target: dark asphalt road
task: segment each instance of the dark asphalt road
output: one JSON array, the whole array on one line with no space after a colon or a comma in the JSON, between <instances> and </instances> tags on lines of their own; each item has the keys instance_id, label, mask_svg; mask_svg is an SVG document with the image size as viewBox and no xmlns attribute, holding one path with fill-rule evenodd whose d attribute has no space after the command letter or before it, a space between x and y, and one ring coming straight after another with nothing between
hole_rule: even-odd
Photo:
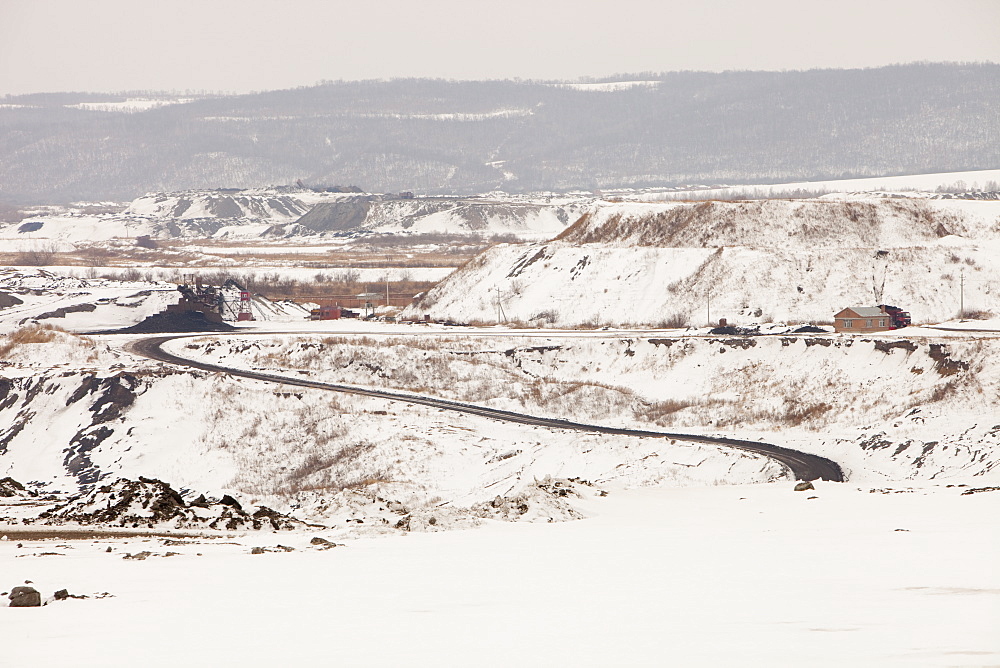
<instances>
[{"instance_id":1,"label":"dark asphalt road","mask_svg":"<svg viewBox=\"0 0 1000 668\"><path fill-rule=\"evenodd\" d=\"M178 357L162 350L162 344L181 335L171 335L142 339L131 344L131 350L140 355L167 363L264 381L393 400L517 423L563 429L627 436L665 438L725 446L762 454L787 466L798 480L814 480L818 479L841 482L845 479L840 466L832 460L767 443L719 437L651 431L584 424L560 419L545 418L436 398L397 392L326 383L287 376L281 376L224 367Z\"/></svg>"}]
</instances>

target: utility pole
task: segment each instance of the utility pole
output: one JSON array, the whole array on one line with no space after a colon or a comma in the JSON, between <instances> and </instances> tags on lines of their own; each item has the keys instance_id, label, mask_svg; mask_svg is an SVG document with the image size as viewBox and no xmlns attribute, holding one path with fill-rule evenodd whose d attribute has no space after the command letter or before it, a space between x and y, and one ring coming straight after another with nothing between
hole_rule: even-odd
<instances>
[{"instance_id":1,"label":"utility pole","mask_svg":"<svg viewBox=\"0 0 1000 668\"><path fill-rule=\"evenodd\" d=\"M964 269L962 269L960 273L960 322L964 320Z\"/></svg>"},{"instance_id":2,"label":"utility pole","mask_svg":"<svg viewBox=\"0 0 1000 668\"><path fill-rule=\"evenodd\" d=\"M386 277L386 307L390 306L389 282L388 274Z\"/></svg>"},{"instance_id":3,"label":"utility pole","mask_svg":"<svg viewBox=\"0 0 1000 668\"><path fill-rule=\"evenodd\" d=\"M497 319L497 325L501 324L505 321L506 317L502 307L500 291L500 287L496 285L496 297Z\"/></svg>"},{"instance_id":4,"label":"utility pole","mask_svg":"<svg viewBox=\"0 0 1000 668\"><path fill-rule=\"evenodd\" d=\"M710 328L712 324L711 317L711 295L709 291L707 294L707 323Z\"/></svg>"}]
</instances>

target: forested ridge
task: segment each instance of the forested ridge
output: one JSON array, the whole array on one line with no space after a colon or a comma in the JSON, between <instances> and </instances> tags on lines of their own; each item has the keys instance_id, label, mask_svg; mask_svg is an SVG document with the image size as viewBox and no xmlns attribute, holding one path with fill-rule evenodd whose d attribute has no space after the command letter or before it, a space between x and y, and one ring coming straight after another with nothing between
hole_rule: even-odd
<instances>
[{"instance_id":1,"label":"forested ridge","mask_svg":"<svg viewBox=\"0 0 1000 668\"><path fill-rule=\"evenodd\" d=\"M417 79L326 83L311 87L234 96L177 95L191 100L130 114L96 109L94 103L122 101L129 96L66 93L11 96L0 100L0 200L12 202L54 202L87 199L129 200L147 191L274 185L302 181L308 185L355 184L371 192L411 191L420 194L465 194L500 189L513 192L780 181L1000 168L1000 65L917 64L858 70L644 74L616 79L634 85L566 84L524 81L461 82Z\"/></svg>"}]
</instances>

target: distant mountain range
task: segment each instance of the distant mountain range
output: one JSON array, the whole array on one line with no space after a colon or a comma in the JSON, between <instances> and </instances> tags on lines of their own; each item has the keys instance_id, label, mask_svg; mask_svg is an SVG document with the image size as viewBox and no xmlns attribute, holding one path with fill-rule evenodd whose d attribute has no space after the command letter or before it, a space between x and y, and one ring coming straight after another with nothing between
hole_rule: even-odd
<instances>
[{"instance_id":1,"label":"distant mountain range","mask_svg":"<svg viewBox=\"0 0 1000 668\"><path fill-rule=\"evenodd\" d=\"M313 87L235 96L106 95L65 93L10 96L0 100L0 200L17 203L53 203L77 200L130 200L146 192L207 188L247 188L278 184L355 185L369 192L409 191L419 194L464 194L502 190L509 192L563 191L701 184L766 182L1000 168L1000 65L917 64L873 69L776 72L673 73L580 84L512 81L460 82L415 79L329 83Z\"/></svg>"}]
</instances>

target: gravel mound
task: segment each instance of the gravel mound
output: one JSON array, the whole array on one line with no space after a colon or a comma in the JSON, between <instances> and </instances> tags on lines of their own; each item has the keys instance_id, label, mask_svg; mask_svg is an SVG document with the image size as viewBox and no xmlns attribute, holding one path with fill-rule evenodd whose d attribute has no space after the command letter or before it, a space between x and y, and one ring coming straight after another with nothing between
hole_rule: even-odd
<instances>
[{"instance_id":1,"label":"gravel mound","mask_svg":"<svg viewBox=\"0 0 1000 668\"><path fill-rule=\"evenodd\" d=\"M6 477L0 480L0 498L10 498L17 497L38 496L35 492L26 489L22 484L10 477Z\"/></svg>"},{"instance_id":2,"label":"gravel mound","mask_svg":"<svg viewBox=\"0 0 1000 668\"><path fill-rule=\"evenodd\" d=\"M720 326L710 330L708 334L717 335L744 336L756 336L761 334L759 326L748 327L726 326Z\"/></svg>"},{"instance_id":3,"label":"gravel mound","mask_svg":"<svg viewBox=\"0 0 1000 668\"><path fill-rule=\"evenodd\" d=\"M197 529L202 528L233 530L265 528L279 530L303 527L305 523L262 506L247 512L233 497L225 496L220 500L208 500L203 495L189 504L165 482L155 479L140 477L137 481L121 478L109 485L99 485L93 490L39 515L38 519L50 525L70 522L89 525L98 524L109 526L154 528L166 524L173 528Z\"/></svg>"}]
</instances>

